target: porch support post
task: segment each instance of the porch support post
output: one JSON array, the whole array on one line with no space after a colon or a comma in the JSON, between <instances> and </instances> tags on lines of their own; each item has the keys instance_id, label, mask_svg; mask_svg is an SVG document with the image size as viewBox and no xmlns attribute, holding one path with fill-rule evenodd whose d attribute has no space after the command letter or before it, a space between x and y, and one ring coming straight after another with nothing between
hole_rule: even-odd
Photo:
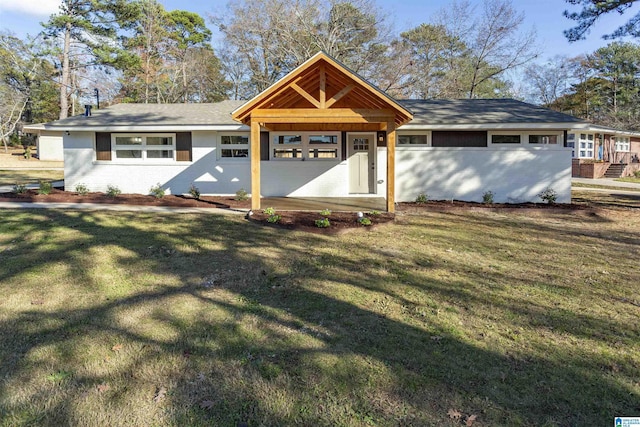
<instances>
[{"instance_id":1,"label":"porch support post","mask_svg":"<svg viewBox=\"0 0 640 427\"><path fill-rule=\"evenodd\" d=\"M257 210L261 208L260 191L260 162L261 158L260 145L260 125L257 120L251 119L251 132L250 136L251 160L251 206L252 210Z\"/></svg>"},{"instance_id":2,"label":"porch support post","mask_svg":"<svg viewBox=\"0 0 640 427\"><path fill-rule=\"evenodd\" d=\"M394 120L386 123L387 137L387 177L386 181L387 185L387 211L391 213L395 213L395 158L396 136L396 129Z\"/></svg>"}]
</instances>

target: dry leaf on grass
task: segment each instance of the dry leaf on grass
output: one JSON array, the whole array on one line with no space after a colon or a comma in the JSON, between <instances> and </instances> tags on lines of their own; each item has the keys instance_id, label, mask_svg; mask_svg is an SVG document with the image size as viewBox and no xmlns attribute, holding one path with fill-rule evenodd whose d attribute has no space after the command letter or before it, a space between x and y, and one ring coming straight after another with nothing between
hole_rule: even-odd
<instances>
[{"instance_id":1,"label":"dry leaf on grass","mask_svg":"<svg viewBox=\"0 0 640 427\"><path fill-rule=\"evenodd\" d=\"M101 393L106 391L110 389L110 386L108 384L102 383L104 384L99 384L97 387L97 391Z\"/></svg>"},{"instance_id":2,"label":"dry leaf on grass","mask_svg":"<svg viewBox=\"0 0 640 427\"><path fill-rule=\"evenodd\" d=\"M468 417L466 421L466 426L468 427L472 427L477 417L477 415L473 414Z\"/></svg>"},{"instance_id":3,"label":"dry leaf on grass","mask_svg":"<svg viewBox=\"0 0 640 427\"><path fill-rule=\"evenodd\" d=\"M461 419L462 415L460 412L454 409L449 409L448 413L447 411L448 416L452 419L458 420Z\"/></svg>"},{"instance_id":4,"label":"dry leaf on grass","mask_svg":"<svg viewBox=\"0 0 640 427\"><path fill-rule=\"evenodd\" d=\"M167 390L165 387L161 387L159 388L158 388L154 397L153 400L157 403L164 399L166 396Z\"/></svg>"},{"instance_id":5,"label":"dry leaf on grass","mask_svg":"<svg viewBox=\"0 0 640 427\"><path fill-rule=\"evenodd\" d=\"M119 351L123 348L123 345L120 343L117 344L112 347L112 351L118 352Z\"/></svg>"},{"instance_id":6,"label":"dry leaf on grass","mask_svg":"<svg viewBox=\"0 0 640 427\"><path fill-rule=\"evenodd\" d=\"M213 408L215 404L213 401L209 400L204 400L199 404L200 408L204 409L208 409L206 410Z\"/></svg>"}]
</instances>

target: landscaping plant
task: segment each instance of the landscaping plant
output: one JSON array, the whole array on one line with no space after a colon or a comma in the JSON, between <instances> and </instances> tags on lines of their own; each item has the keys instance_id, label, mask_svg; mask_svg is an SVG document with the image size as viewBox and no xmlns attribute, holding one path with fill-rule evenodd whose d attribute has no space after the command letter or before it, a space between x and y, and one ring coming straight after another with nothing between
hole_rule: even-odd
<instances>
[{"instance_id":1,"label":"landscaping plant","mask_svg":"<svg viewBox=\"0 0 640 427\"><path fill-rule=\"evenodd\" d=\"M112 185L108 185L106 195L109 197L114 198L121 194L121 190L116 186Z\"/></svg>"},{"instance_id":2,"label":"landscaping plant","mask_svg":"<svg viewBox=\"0 0 640 427\"><path fill-rule=\"evenodd\" d=\"M159 183L156 185L151 187L150 192L151 195L158 199L163 198L165 195L165 190Z\"/></svg>"},{"instance_id":3,"label":"landscaping plant","mask_svg":"<svg viewBox=\"0 0 640 427\"><path fill-rule=\"evenodd\" d=\"M75 186L75 192L82 196L88 195L89 191L88 187L84 184L80 183Z\"/></svg>"},{"instance_id":4,"label":"landscaping plant","mask_svg":"<svg viewBox=\"0 0 640 427\"><path fill-rule=\"evenodd\" d=\"M242 188L237 191L235 196L235 200L240 201L245 201L249 199L248 193Z\"/></svg>"},{"instance_id":5,"label":"landscaping plant","mask_svg":"<svg viewBox=\"0 0 640 427\"><path fill-rule=\"evenodd\" d=\"M486 204L493 204L494 202L494 197L495 193L491 191L487 191L483 193L483 203Z\"/></svg>"},{"instance_id":6,"label":"landscaping plant","mask_svg":"<svg viewBox=\"0 0 640 427\"><path fill-rule=\"evenodd\" d=\"M421 193L416 197L415 202L420 204L421 203L427 203L429 199L427 194L425 193Z\"/></svg>"},{"instance_id":7,"label":"landscaping plant","mask_svg":"<svg viewBox=\"0 0 640 427\"><path fill-rule=\"evenodd\" d=\"M199 188L195 186L196 185L192 183L190 186L188 193L189 191L189 193L194 199L199 200L201 195Z\"/></svg>"},{"instance_id":8,"label":"landscaping plant","mask_svg":"<svg viewBox=\"0 0 640 427\"><path fill-rule=\"evenodd\" d=\"M53 187L51 182L47 181L41 181L43 180L39 181L39 185L38 194L43 195L47 195L51 193Z\"/></svg>"},{"instance_id":9,"label":"landscaping plant","mask_svg":"<svg viewBox=\"0 0 640 427\"><path fill-rule=\"evenodd\" d=\"M547 188L537 195L537 196L545 202L549 204L552 204L556 202L557 198L557 192L553 189L549 187L547 187Z\"/></svg>"}]
</instances>

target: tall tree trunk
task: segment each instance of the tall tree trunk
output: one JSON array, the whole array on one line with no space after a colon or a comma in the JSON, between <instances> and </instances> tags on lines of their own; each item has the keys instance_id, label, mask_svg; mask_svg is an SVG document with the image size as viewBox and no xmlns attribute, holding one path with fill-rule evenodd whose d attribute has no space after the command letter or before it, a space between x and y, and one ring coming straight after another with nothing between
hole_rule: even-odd
<instances>
[{"instance_id":1,"label":"tall tree trunk","mask_svg":"<svg viewBox=\"0 0 640 427\"><path fill-rule=\"evenodd\" d=\"M70 63L69 59L70 53L70 47L71 31L72 27L70 22L65 23L64 45L63 50L62 75L60 89L60 109L61 107L59 118L63 119L68 117L68 95L67 91L69 86L70 74Z\"/></svg>"}]
</instances>

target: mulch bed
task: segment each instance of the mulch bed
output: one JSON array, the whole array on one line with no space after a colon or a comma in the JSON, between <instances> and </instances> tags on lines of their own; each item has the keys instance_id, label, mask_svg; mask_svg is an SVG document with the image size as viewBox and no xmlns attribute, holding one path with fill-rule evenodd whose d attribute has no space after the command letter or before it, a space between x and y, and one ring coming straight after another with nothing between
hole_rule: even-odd
<instances>
[{"instance_id":1,"label":"mulch bed","mask_svg":"<svg viewBox=\"0 0 640 427\"><path fill-rule=\"evenodd\" d=\"M53 189L51 193L47 195L42 195L38 194L37 190L28 190L25 194L5 193L0 193L0 201L4 202L71 203L123 204L128 205L151 206L180 207L218 208L227 209L231 208L240 209L250 209L250 201L237 201L231 196L227 197L221 196L203 196L198 200L187 196L177 195L166 195L160 199L150 195L128 194L122 194L115 197L110 197L103 193L89 193L85 195L80 195L76 193Z\"/></svg>"},{"instance_id":2,"label":"mulch bed","mask_svg":"<svg viewBox=\"0 0 640 427\"><path fill-rule=\"evenodd\" d=\"M167 195L160 199L150 195L126 194L110 197L103 193L90 193L83 195L54 188L49 195L39 195L36 190L28 190L25 194L0 193L0 202L79 203L116 204L146 206L191 207L250 210L251 200L239 201L232 196L203 196L198 200L184 195ZM395 221L395 215L383 212L376 215L365 212L365 217L370 219L371 225L361 225L355 212L332 212L328 217L331 225L327 228L316 227L315 221L324 217L317 211L277 211L281 218L277 224L267 222L268 216L261 211L256 211L246 217L251 223L283 229L299 230L323 234L335 234L354 229L372 230L384 224ZM527 209L527 214L542 215L553 213L589 213L594 209L586 204L543 204L533 203L511 204L486 204L453 200L454 201L429 201L425 203L405 202L397 204L397 211L399 215L435 211L469 211L522 212Z\"/></svg>"},{"instance_id":3,"label":"mulch bed","mask_svg":"<svg viewBox=\"0 0 640 427\"><path fill-rule=\"evenodd\" d=\"M257 224L269 226L282 229L299 230L313 233L324 234L338 234L352 229L372 230L383 224L389 223L395 221L395 215L383 212L375 215L366 213L363 215L371 221L371 225L363 225L358 221L357 212L333 212L327 216L323 216L317 211L278 211L277 214L281 217L278 223L269 223L267 220L269 216L260 211L247 216L250 221ZM326 217L329 221L331 226L324 228L318 227L315 223L316 220L320 220Z\"/></svg>"}]
</instances>

